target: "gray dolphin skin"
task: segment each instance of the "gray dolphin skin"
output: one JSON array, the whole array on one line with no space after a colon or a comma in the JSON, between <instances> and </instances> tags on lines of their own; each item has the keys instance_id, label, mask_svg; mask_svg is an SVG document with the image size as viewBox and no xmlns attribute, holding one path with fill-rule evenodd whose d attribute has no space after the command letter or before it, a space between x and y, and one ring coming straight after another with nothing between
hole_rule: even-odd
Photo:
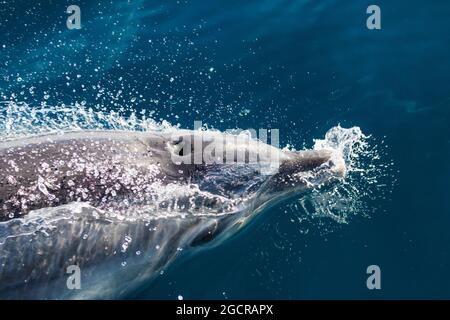
<instances>
[{"instance_id":1,"label":"gray dolphin skin","mask_svg":"<svg viewBox=\"0 0 450 320\"><path fill-rule=\"evenodd\" d=\"M216 244L236 231L263 210L290 196L300 196L310 189L339 181L345 174L345 162L339 153L328 150L308 150L295 152L279 149L255 140L218 132L178 130L174 133L118 131L79 131L45 135L0 142L0 299L112 299L124 297L163 272L170 262L184 251L198 249L209 244ZM67 269L74 265L80 268L80 288L72 288L67 284L73 279ZM212 142L225 148L211 151ZM204 155L208 151L214 162L205 161ZM250 161L256 149L256 161Z\"/></svg>"}]
</instances>

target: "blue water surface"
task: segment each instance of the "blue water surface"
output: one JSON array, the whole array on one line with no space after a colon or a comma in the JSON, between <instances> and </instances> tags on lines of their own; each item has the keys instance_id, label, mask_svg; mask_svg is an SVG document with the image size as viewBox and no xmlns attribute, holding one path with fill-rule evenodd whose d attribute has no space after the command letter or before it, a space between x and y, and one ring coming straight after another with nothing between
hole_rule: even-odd
<instances>
[{"instance_id":1,"label":"blue water surface","mask_svg":"<svg viewBox=\"0 0 450 320\"><path fill-rule=\"evenodd\" d=\"M322 138L328 129L339 124L345 127L358 126L386 146L385 161L394 163L390 196L377 199L370 217L355 215L347 224L335 226L332 232L322 232L320 223L300 227L288 203L278 205L254 220L248 227L215 248L184 255L153 281L128 298L147 299L176 299L180 294L186 299L233 299L256 298L272 299L351 298L373 299L410 298L450 298L450 120L450 3L446 1L370 1L254 0L172 1L120 0L32 1L0 1L0 95L2 101L23 101L33 106L82 103L95 109L150 111L153 118L192 129L194 119L221 130L232 128L278 128L281 145L311 146L313 138ZM68 31L66 9L71 3L81 7L82 29ZM366 28L367 6L377 4L381 9L381 31ZM381 267L381 290L368 290L366 268L374 264Z\"/></svg>"}]
</instances>

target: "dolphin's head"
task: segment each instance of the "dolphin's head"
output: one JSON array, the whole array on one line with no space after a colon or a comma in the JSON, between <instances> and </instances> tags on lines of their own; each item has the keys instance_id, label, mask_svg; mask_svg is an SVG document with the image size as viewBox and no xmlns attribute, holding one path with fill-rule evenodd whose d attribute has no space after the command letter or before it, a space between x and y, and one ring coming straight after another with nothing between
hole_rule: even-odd
<instances>
[{"instance_id":1,"label":"dolphin's head","mask_svg":"<svg viewBox=\"0 0 450 320\"><path fill-rule=\"evenodd\" d=\"M226 209L220 211L227 214L213 218L209 214L209 224L200 230L192 243L196 245L208 243L226 230L233 226L242 226L258 213L267 208L288 197L296 196L300 197L312 189L331 184L343 178L346 172L346 167L343 157L337 150L316 150L294 151L282 150L256 140L238 136L228 136L218 133L202 133L185 132L167 139L167 149L171 152L172 172L189 172L189 178L191 182L196 184L208 197L217 196L237 205L228 206L231 210ZM203 202L213 212L215 206L223 202L205 201Z\"/></svg>"},{"instance_id":2,"label":"dolphin's head","mask_svg":"<svg viewBox=\"0 0 450 320\"><path fill-rule=\"evenodd\" d=\"M289 196L298 195L308 190L332 183L344 177L346 172L346 166L342 155L339 151L326 149L297 151L283 150L251 138L239 136L229 136L219 133L196 133L188 132L171 138L167 144L171 155L171 170L177 174L182 167L184 172L188 172L192 182L197 183L201 189L229 198L252 198L260 205L270 204L275 200Z\"/></svg>"}]
</instances>

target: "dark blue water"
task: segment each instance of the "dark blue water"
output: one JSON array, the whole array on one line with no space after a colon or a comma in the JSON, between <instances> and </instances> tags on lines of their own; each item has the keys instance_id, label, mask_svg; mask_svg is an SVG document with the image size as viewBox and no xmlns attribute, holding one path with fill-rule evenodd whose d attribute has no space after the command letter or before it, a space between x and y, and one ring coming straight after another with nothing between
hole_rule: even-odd
<instances>
[{"instance_id":1,"label":"dark blue water","mask_svg":"<svg viewBox=\"0 0 450 320\"><path fill-rule=\"evenodd\" d=\"M226 0L204 1L76 1L4 1L0 3L0 100L24 101L33 106L82 103L94 109L152 111L152 117L191 129L196 119L214 128L279 128L281 145L310 146L313 138L320 138L334 125L357 126L387 146L383 161L394 163L390 197L377 199L369 219L361 212L344 225L335 226L332 232L323 232L321 223L311 223L307 228L291 221L294 215L286 202L264 213L244 230L216 248L183 256L154 281L129 298L196 299L286 298L293 299L326 298L450 298L450 137L450 3L446 1L311 1L242 1ZM81 6L81 30L67 30L65 9L71 4ZM372 3L381 7L382 30L368 30L366 9ZM373 263L381 267L381 290L368 290L366 268Z\"/></svg>"}]
</instances>

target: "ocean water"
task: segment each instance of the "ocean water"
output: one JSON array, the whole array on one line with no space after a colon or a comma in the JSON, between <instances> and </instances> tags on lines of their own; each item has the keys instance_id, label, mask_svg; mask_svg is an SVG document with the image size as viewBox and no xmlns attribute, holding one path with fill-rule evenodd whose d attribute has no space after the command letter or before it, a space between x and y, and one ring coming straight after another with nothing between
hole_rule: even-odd
<instances>
[{"instance_id":1,"label":"ocean water","mask_svg":"<svg viewBox=\"0 0 450 320\"><path fill-rule=\"evenodd\" d=\"M3 111L12 106L20 106L18 113L1 118L3 134L24 135L44 128L37 116L28 117L29 109L59 111L45 120L45 129L57 128L63 123L73 127L98 127L101 120L89 115L116 112L111 116L116 127L122 127L124 119L147 118L159 123L192 129L195 120L217 130L256 128L279 129L281 146L310 149L332 127L359 127L369 138L369 150L358 163L364 177L354 180L352 185L362 196L358 201L340 209L342 220L313 214L324 209L302 205L299 199L289 199L258 216L245 228L218 246L184 254L156 277L131 294L129 299L176 299L180 295L185 299L337 299L450 298L450 207L448 199L450 186L450 78L450 3L443 1L376 1L254 1L81 1L4 1L0 3L0 95ZM381 9L381 31L366 28L367 6L377 4ZM68 30L66 8L73 3L81 8L81 30ZM381 290L368 290L366 268L377 264L381 271ZM367 178L376 179L375 184L367 184ZM81 125L77 120L81 112L83 116Z\"/></svg>"}]
</instances>

